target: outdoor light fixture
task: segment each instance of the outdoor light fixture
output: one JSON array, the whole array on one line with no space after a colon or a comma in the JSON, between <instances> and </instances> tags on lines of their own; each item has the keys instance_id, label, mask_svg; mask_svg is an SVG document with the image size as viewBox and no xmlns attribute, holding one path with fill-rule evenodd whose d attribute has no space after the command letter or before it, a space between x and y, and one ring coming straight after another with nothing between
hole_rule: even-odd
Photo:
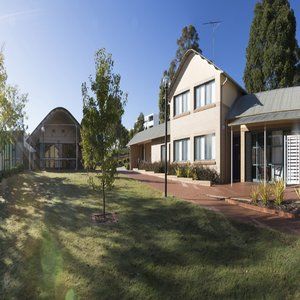
<instances>
[{"instance_id":1,"label":"outdoor light fixture","mask_svg":"<svg viewBox=\"0 0 300 300\"><path fill-rule=\"evenodd\" d=\"M162 82L162 84L165 90L165 109L164 113L165 117L165 150L165 169L164 167L165 175L165 197L167 197L167 158L167 116L168 98L168 90L170 83L170 79L168 75L166 73L163 77Z\"/></svg>"}]
</instances>

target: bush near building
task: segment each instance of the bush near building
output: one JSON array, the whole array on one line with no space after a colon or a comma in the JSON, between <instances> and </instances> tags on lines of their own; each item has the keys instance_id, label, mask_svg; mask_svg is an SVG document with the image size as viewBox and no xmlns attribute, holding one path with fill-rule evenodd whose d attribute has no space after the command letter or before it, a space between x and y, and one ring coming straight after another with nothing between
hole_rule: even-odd
<instances>
[{"instance_id":1,"label":"bush near building","mask_svg":"<svg viewBox=\"0 0 300 300\"><path fill-rule=\"evenodd\" d=\"M200 163L196 164L186 163L168 163L168 175L175 175L178 177L192 178L194 180L207 180L212 182L216 184L220 182L220 177L217 171L202 165ZM138 169L148 171L152 171L155 173L164 173L164 162L155 162L153 163L144 161L140 161L138 165Z\"/></svg>"}]
</instances>

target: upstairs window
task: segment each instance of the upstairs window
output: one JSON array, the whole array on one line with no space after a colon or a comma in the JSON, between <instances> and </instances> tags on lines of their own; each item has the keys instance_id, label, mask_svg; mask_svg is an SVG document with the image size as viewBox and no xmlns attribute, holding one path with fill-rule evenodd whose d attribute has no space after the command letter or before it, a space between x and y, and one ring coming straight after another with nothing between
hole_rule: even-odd
<instances>
[{"instance_id":1,"label":"upstairs window","mask_svg":"<svg viewBox=\"0 0 300 300\"><path fill-rule=\"evenodd\" d=\"M188 111L189 109L189 91L182 93L174 97L174 116L179 115Z\"/></svg>"},{"instance_id":2,"label":"upstairs window","mask_svg":"<svg viewBox=\"0 0 300 300\"><path fill-rule=\"evenodd\" d=\"M208 82L199 86L195 88L195 109L207 105L214 103L215 103L215 80Z\"/></svg>"},{"instance_id":3,"label":"upstairs window","mask_svg":"<svg viewBox=\"0 0 300 300\"><path fill-rule=\"evenodd\" d=\"M211 135L206 135L195 137L194 142L195 149L194 158L196 160L214 160L215 158L215 134L209 134Z\"/></svg>"}]
</instances>

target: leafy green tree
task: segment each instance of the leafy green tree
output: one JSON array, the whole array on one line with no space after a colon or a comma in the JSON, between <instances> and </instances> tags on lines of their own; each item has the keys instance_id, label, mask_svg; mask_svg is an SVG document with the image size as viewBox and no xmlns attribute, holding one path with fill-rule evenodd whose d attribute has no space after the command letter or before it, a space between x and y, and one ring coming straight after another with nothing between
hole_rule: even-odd
<instances>
[{"instance_id":1,"label":"leafy green tree","mask_svg":"<svg viewBox=\"0 0 300 300\"><path fill-rule=\"evenodd\" d=\"M168 69L163 72L163 77L166 73L168 75L171 81L172 81L179 65L183 57L187 50L192 49L200 53L203 53L199 46L199 37L196 28L192 25L188 25L190 26L185 26L182 30L181 36L177 41L177 45L178 47L176 53L176 57L172 60ZM158 99L159 107L159 115L160 123L164 123L165 119L165 112L164 114L165 106L165 87L160 84L159 89L159 101ZM167 117L169 120L169 107L168 105Z\"/></svg>"},{"instance_id":2,"label":"leafy green tree","mask_svg":"<svg viewBox=\"0 0 300 300\"><path fill-rule=\"evenodd\" d=\"M134 134L135 134L144 130L144 120L145 122L144 114L141 112L138 117L136 123L135 121L134 128L133 127Z\"/></svg>"},{"instance_id":3,"label":"leafy green tree","mask_svg":"<svg viewBox=\"0 0 300 300\"><path fill-rule=\"evenodd\" d=\"M102 192L103 208L103 215L106 219L106 191L113 185L116 174L117 159L116 152L116 143L117 133L116 128L119 123L124 112L124 107L127 100L127 94L124 94L120 88L121 75L113 73L113 67L114 63L111 54L107 53L105 49L101 49L96 52L95 59L95 63L96 71L95 78L90 77L90 88L84 82L82 86L83 104L83 115L81 135L82 141L82 153L84 165L86 169L92 169L96 171L96 176L89 176L89 182L95 190Z\"/></svg>"},{"instance_id":4,"label":"leafy green tree","mask_svg":"<svg viewBox=\"0 0 300 300\"><path fill-rule=\"evenodd\" d=\"M249 42L246 55L247 61L244 73L244 80L247 91L251 93L278 88L293 86L296 70L296 56L297 42L295 37L296 29L296 21L293 10L290 7L288 0L263 0L255 5L254 17L251 28Z\"/></svg>"},{"instance_id":5,"label":"leafy green tree","mask_svg":"<svg viewBox=\"0 0 300 300\"><path fill-rule=\"evenodd\" d=\"M27 94L21 94L17 86L12 86L7 83L7 75L6 70L4 64L4 56L2 52L0 52L0 150L3 149L4 145L13 142L14 138L16 132L25 130L24 120L26 116L24 111L27 100Z\"/></svg>"},{"instance_id":6,"label":"leafy green tree","mask_svg":"<svg viewBox=\"0 0 300 300\"><path fill-rule=\"evenodd\" d=\"M295 52L296 54L296 60L297 60L295 73L294 78L294 86L300 86L300 49L298 45L297 44L297 48Z\"/></svg>"},{"instance_id":7,"label":"leafy green tree","mask_svg":"<svg viewBox=\"0 0 300 300\"><path fill-rule=\"evenodd\" d=\"M202 51L199 47L199 36L196 29L193 25L188 25L190 26L185 26L182 30L182 32L181 36L177 41L178 48L176 52L176 60L177 66L178 66L187 50L192 49L200 53L202 53Z\"/></svg>"},{"instance_id":8,"label":"leafy green tree","mask_svg":"<svg viewBox=\"0 0 300 300\"><path fill-rule=\"evenodd\" d=\"M120 150L126 148L126 146L129 141L129 132L125 126L120 122L119 122L116 128L117 146Z\"/></svg>"}]
</instances>

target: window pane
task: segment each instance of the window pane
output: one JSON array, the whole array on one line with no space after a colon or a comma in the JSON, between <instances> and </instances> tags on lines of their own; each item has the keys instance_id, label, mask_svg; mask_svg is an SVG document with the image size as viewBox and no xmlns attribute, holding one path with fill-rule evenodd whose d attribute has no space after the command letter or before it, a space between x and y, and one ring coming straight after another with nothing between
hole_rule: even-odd
<instances>
[{"instance_id":1,"label":"window pane","mask_svg":"<svg viewBox=\"0 0 300 300\"><path fill-rule=\"evenodd\" d=\"M195 89L195 108L201 107L215 102L215 81L211 81L211 82L204 84L203 84Z\"/></svg>"},{"instance_id":2,"label":"window pane","mask_svg":"<svg viewBox=\"0 0 300 300\"><path fill-rule=\"evenodd\" d=\"M186 94L182 94L182 113L187 111L187 99L186 101L187 97L187 94L185 93Z\"/></svg>"},{"instance_id":3,"label":"window pane","mask_svg":"<svg viewBox=\"0 0 300 300\"><path fill-rule=\"evenodd\" d=\"M206 160L210 160L212 156L212 137L211 135L207 135L205 141L205 158Z\"/></svg>"},{"instance_id":4,"label":"window pane","mask_svg":"<svg viewBox=\"0 0 300 300\"><path fill-rule=\"evenodd\" d=\"M194 141L195 145L195 146L194 149L195 147L194 159L196 160L200 160L200 137L196 137Z\"/></svg>"},{"instance_id":5,"label":"window pane","mask_svg":"<svg viewBox=\"0 0 300 300\"><path fill-rule=\"evenodd\" d=\"M179 151L180 141L175 141L174 144L175 145L174 150L175 151L174 154L175 161L179 161Z\"/></svg>"},{"instance_id":6,"label":"window pane","mask_svg":"<svg viewBox=\"0 0 300 300\"><path fill-rule=\"evenodd\" d=\"M181 112L187 112L189 109L189 92L187 92L183 94L183 111Z\"/></svg>"},{"instance_id":7,"label":"window pane","mask_svg":"<svg viewBox=\"0 0 300 300\"><path fill-rule=\"evenodd\" d=\"M211 159L215 159L215 134L213 134L212 137L212 155Z\"/></svg>"},{"instance_id":8,"label":"window pane","mask_svg":"<svg viewBox=\"0 0 300 300\"><path fill-rule=\"evenodd\" d=\"M277 164L282 165L283 163L283 152L281 147L273 147L272 150L272 164Z\"/></svg>"},{"instance_id":9,"label":"window pane","mask_svg":"<svg viewBox=\"0 0 300 300\"><path fill-rule=\"evenodd\" d=\"M272 146L282 146L283 142L283 135L282 131L273 131L272 134Z\"/></svg>"},{"instance_id":10,"label":"window pane","mask_svg":"<svg viewBox=\"0 0 300 300\"><path fill-rule=\"evenodd\" d=\"M201 142L200 149L200 159L203 160L205 159L205 138L203 135L200 139L200 144Z\"/></svg>"},{"instance_id":11,"label":"window pane","mask_svg":"<svg viewBox=\"0 0 300 300\"><path fill-rule=\"evenodd\" d=\"M179 114L180 106L180 95L178 96L176 96L174 100L174 115L175 115Z\"/></svg>"},{"instance_id":12,"label":"window pane","mask_svg":"<svg viewBox=\"0 0 300 300\"><path fill-rule=\"evenodd\" d=\"M200 87L197 87L195 90L195 108L198 108L200 105Z\"/></svg>"},{"instance_id":13,"label":"window pane","mask_svg":"<svg viewBox=\"0 0 300 300\"><path fill-rule=\"evenodd\" d=\"M200 88L201 91L200 92L201 95L200 100L200 106L204 106L205 104L205 85L202 85Z\"/></svg>"},{"instance_id":14,"label":"window pane","mask_svg":"<svg viewBox=\"0 0 300 300\"><path fill-rule=\"evenodd\" d=\"M206 104L210 104L212 101L212 87L211 83L208 83L206 86Z\"/></svg>"},{"instance_id":15,"label":"window pane","mask_svg":"<svg viewBox=\"0 0 300 300\"><path fill-rule=\"evenodd\" d=\"M212 81L211 84L211 103L215 103L215 81Z\"/></svg>"},{"instance_id":16,"label":"window pane","mask_svg":"<svg viewBox=\"0 0 300 300\"><path fill-rule=\"evenodd\" d=\"M188 149L187 140L183 140L182 143L182 161L187 161Z\"/></svg>"}]
</instances>

